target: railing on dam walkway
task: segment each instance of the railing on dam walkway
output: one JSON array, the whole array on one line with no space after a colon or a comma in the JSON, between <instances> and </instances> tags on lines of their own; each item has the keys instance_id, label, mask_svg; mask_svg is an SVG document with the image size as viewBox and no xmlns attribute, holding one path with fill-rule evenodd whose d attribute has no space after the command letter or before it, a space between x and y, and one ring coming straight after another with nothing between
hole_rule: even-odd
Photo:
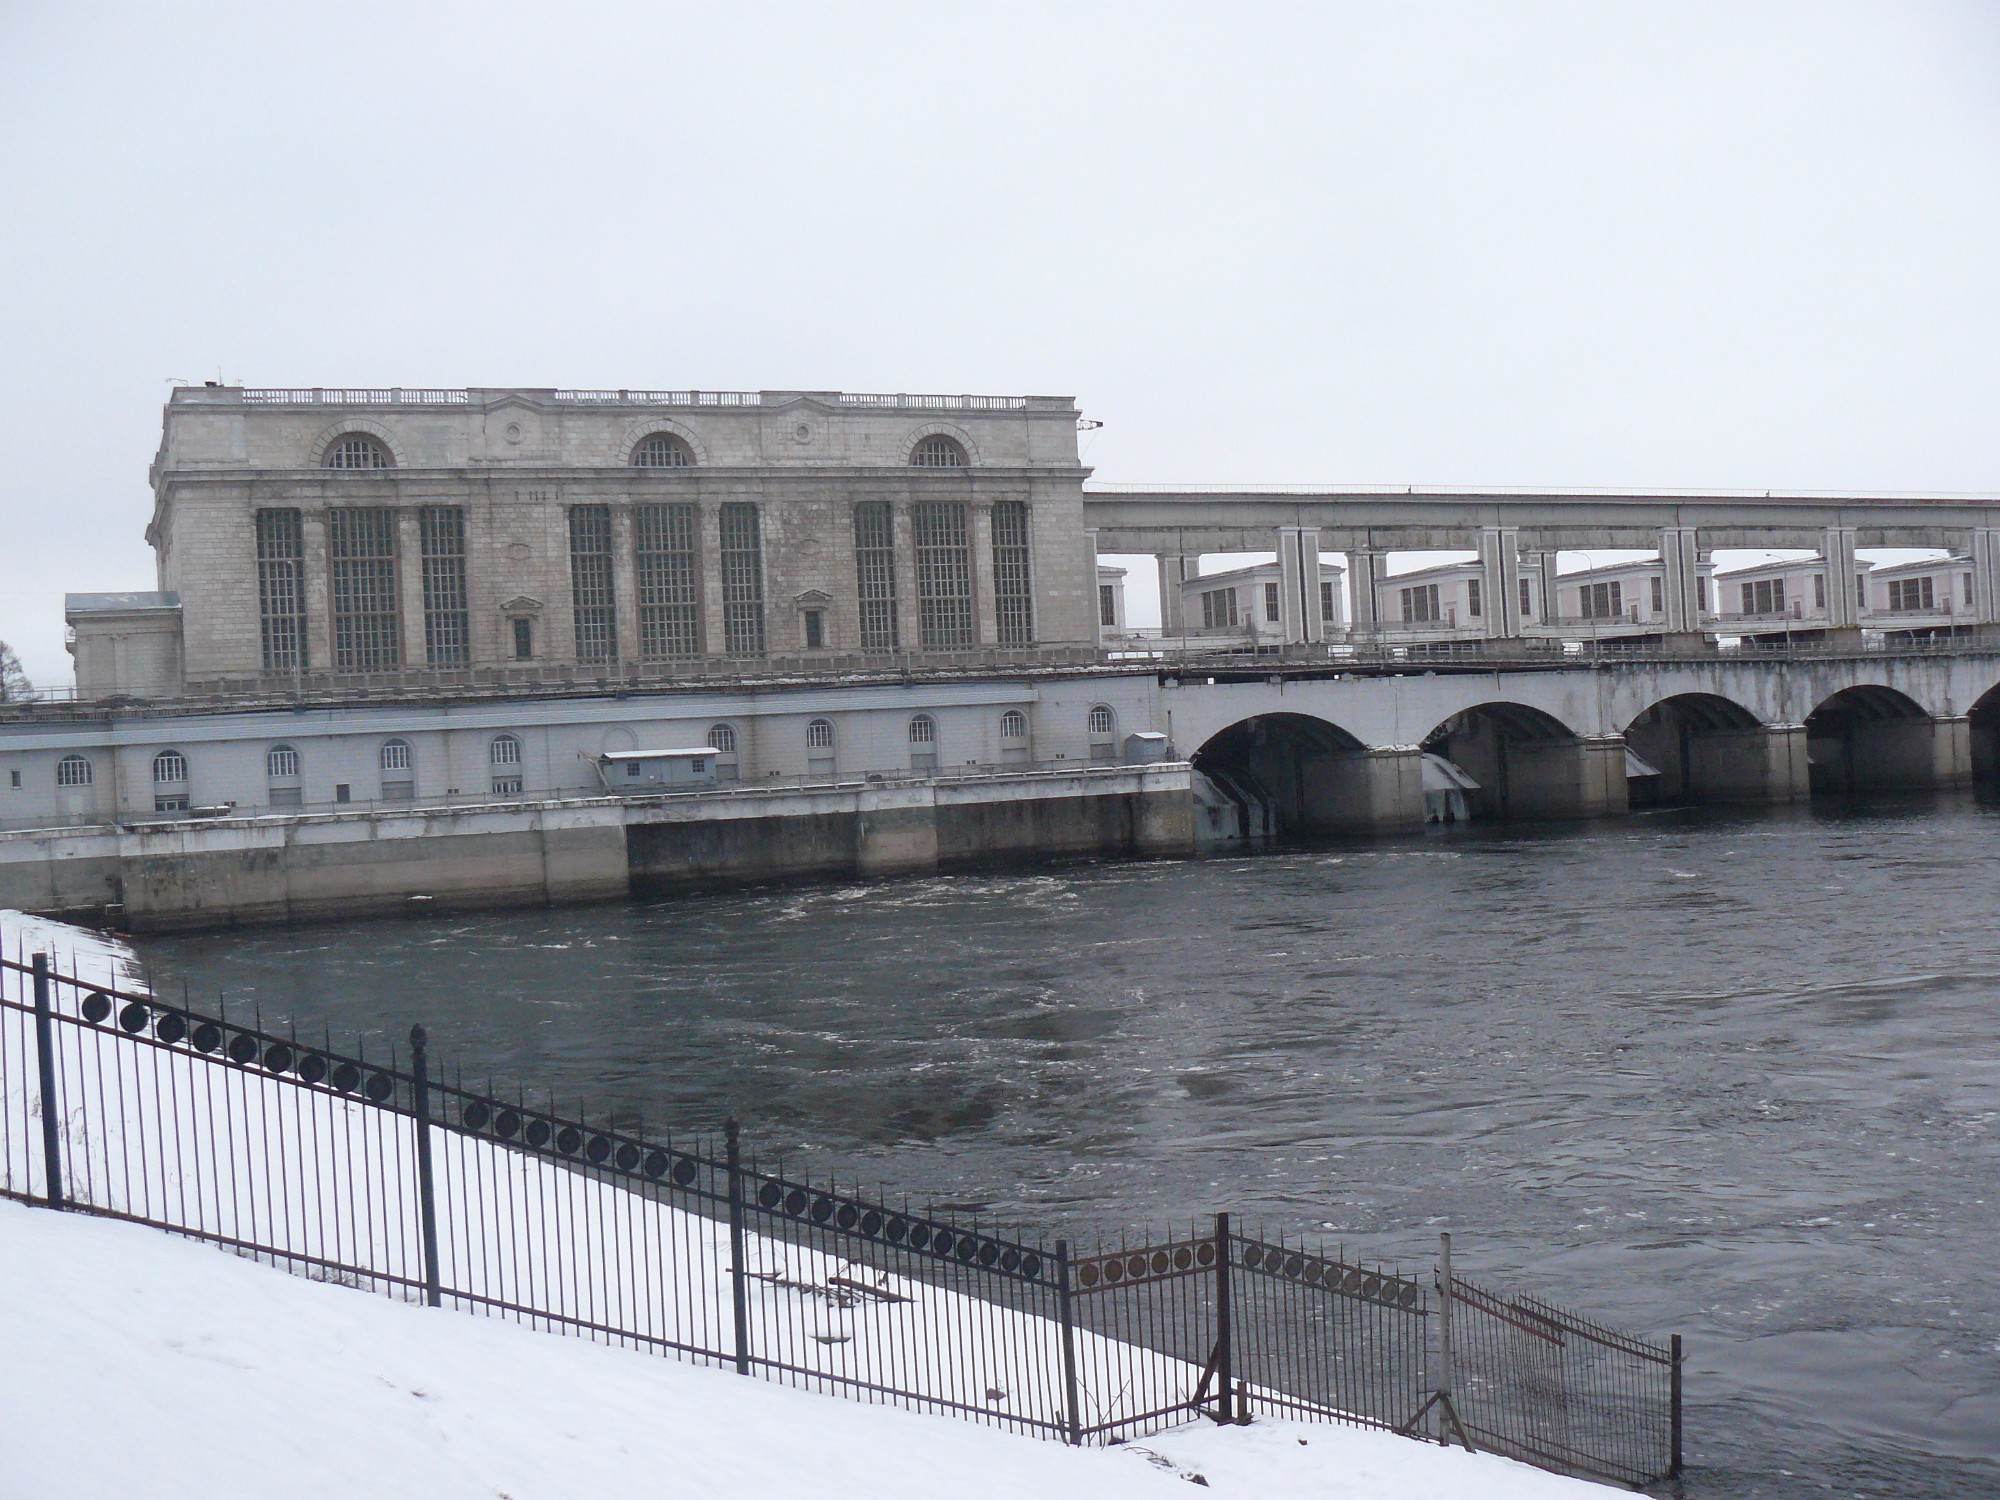
<instances>
[{"instance_id":1,"label":"railing on dam walkway","mask_svg":"<svg viewBox=\"0 0 2000 1500\"><path fill-rule=\"evenodd\" d=\"M1216 1215L1210 1221L1084 1247L906 1202L749 1155L735 1129L689 1135L440 1075L415 1027L406 1054L344 1050L238 1013L164 1003L134 986L58 972L40 955L0 960L0 1195L173 1230L299 1274L869 1401L943 1413L1071 1443L1114 1441L1203 1417L1229 1423L1264 1415L1369 1426L1512 1455L1543 1467L1642 1487L1680 1472L1680 1348L1614 1331L1560 1308L1455 1278L1447 1238L1438 1264L1417 1276L1369 1265Z\"/></svg>"}]
</instances>

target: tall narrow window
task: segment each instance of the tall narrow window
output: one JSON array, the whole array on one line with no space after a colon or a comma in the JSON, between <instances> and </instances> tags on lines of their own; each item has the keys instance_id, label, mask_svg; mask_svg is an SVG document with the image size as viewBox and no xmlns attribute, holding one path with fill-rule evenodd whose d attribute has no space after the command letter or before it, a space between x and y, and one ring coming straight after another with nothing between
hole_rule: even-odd
<instances>
[{"instance_id":1,"label":"tall narrow window","mask_svg":"<svg viewBox=\"0 0 2000 1500\"><path fill-rule=\"evenodd\" d=\"M699 655L700 645L696 506L689 504L641 505L634 510L635 555L638 597L640 654L643 659L656 660Z\"/></svg>"},{"instance_id":2,"label":"tall narrow window","mask_svg":"<svg viewBox=\"0 0 2000 1500\"><path fill-rule=\"evenodd\" d=\"M1021 501L997 501L992 510L995 610L999 645L1028 645L1034 640L1028 506Z\"/></svg>"},{"instance_id":3,"label":"tall narrow window","mask_svg":"<svg viewBox=\"0 0 2000 1500\"><path fill-rule=\"evenodd\" d=\"M956 502L919 502L913 509L918 588L920 644L927 649L967 647L974 643L969 550L965 504Z\"/></svg>"},{"instance_id":4,"label":"tall narrow window","mask_svg":"<svg viewBox=\"0 0 2000 1500\"><path fill-rule=\"evenodd\" d=\"M761 536L758 506L750 503L727 503L720 507L720 556L726 653L733 656L761 656L766 649L761 558Z\"/></svg>"},{"instance_id":5,"label":"tall narrow window","mask_svg":"<svg viewBox=\"0 0 2000 1500\"><path fill-rule=\"evenodd\" d=\"M611 663L617 660L616 626L610 510L606 505L578 505L569 508L571 566L577 661L584 663Z\"/></svg>"},{"instance_id":6,"label":"tall narrow window","mask_svg":"<svg viewBox=\"0 0 2000 1500\"><path fill-rule=\"evenodd\" d=\"M433 667L463 666L469 664L469 626L463 510L453 506L433 506L420 509L419 522L422 562L422 585L427 661Z\"/></svg>"},{"instance_id":7,"label":"tall narrow window","mask_svg":"<svg viewBox=\"0 0 2000 1500\"><path fill-rule=\"evenodd\" d=\"M1099 603L1100 625L1105 628L1112 628L1116 626L1116 591L1114 586L1109 584L1099 584Z\"/></svg>"},{"instance_id":8,"label":"tall narrow window","mask_svg":"<svg viewBox=\"0 0 2000 1500\"><path fill-rule=\"evenodd\" d=\"M1482 581L1477 578L1467 579L1467 595L1468 615L1472 618L1481 618L1483 613L1483 600Z\"/></svg>"},{"instance_id":9,"label":"tall narrow window","mask_svg":"<svg viewBox=\"0 0 2000 1500\"><path fill-rule=\"evenodd\" d=\"M1825 609L1827 604L1824 574L1813 574L1814 604L1815 609Z\"/></svg>"},{"instance_id":10,"label":"tall narrow window","mask_svg":"<svg viewBox=\"0 0 2000 1500\"><path fill-rule=\"evenodd\" d=\"M1276 582L1266 582L1263 586L1265 619L1267 623L1278 623L1281 617L1281 594L1280 585Z\"/></svg>"},{"instance_id":11,"label":"tall narrow window","mask_svg":"<svg viewBox=\"0 0 2000 1500\"><path fill-rule=\"evenodd\" d=\"M395 528L393 514L385 508L330 509L328 519L335 669L361 671L395 668L401 661L396 578Z\"/></svg>"},{"instance_id":12,"label":"tall narrow window","mask_svg":"<svg viewBox=\"0 0 2000 1500\"><path fill-rule=\"evenodd\" d=\"M1652 576L1650 580L1650 596L1652 613L1656 615L1664 615L1664 585L1663 576Z\"/></svg>"},{"instance_id":13,"label":"tall narrow window","mask_svg":"<svg viewBox=\"0 0 2000 1500\"><path fill-rule=\"evenodd\" d=\"M1330 627L1335 623L1337 614L1337 605L1335 583L1331 580L1322 580L1320 585L1321 595L1322 623Z\"/></svg>"},{"instance_id":14,"label":"tall narrow window","mask_svg":"<svg viewBox=\"0 0 2000 1500\"><path fill-rule=\"evenodd\" d=\"M1518 580L1520 601L1520 614L1524 620L1532 615L1532 587L1530 579L1523 577Z\"/></svg>"},{"instance_id":15,"label":"tall narrow window","mask_svg":"<svg viewBox=\"0 0 2000 1500\"><path fill-rule=\"evenodd\" d=\"M294 509L257 510L255 520L263 665L267 672L297 673L306 665L302 526L301 511Z\"/></svg>"},{"instance_id":16,"label":"tall narrow window","mask_svg":"<svg viewBox=\"0 0 2000 1500\"><path fill-rule=\"evenodd\" d=\"M863 651L895 650L900 648L895 590L893 519L892 508L888 502L862 502L853 509L861 641Z\"/></svg>"}]
</instances>

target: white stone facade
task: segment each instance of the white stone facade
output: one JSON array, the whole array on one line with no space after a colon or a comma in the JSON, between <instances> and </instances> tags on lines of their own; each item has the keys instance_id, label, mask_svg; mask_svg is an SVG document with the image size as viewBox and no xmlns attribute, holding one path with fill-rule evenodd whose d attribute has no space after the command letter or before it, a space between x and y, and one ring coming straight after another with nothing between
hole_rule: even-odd
<instances>
[{"instance_id":1,"label":"white stone facade","mask_svg":"<svg viewBox=\"0 0 2000 1500\"><path fill-rule=\"evenodd\" d=\"M598 676L673 676L701 659L947 658L1008 650L1024 665L1096 645L1096 584L1084 551L1075 403L1068 397L857 396L838 393L589 392L542 390L267 391L208 386L174 391L151 476L160 589L180 595L185 679L191 688L246 681L573 668ZM762 630L731 629L724 602L746 586L725 568L723 530L726 506L755 507L754 603ZM872 634L864 629L857 507L885 504L873 595ZM679 507L674 556L646 572L644 507ZM691 611L684 634L645 624L647 601ZM665 442L672 464L640 465L648 438ZM260 584L260 512L273 519ZM354 577L365 575L373 604L356 611ZM666 601L660 580L677 567L683 592ZM575 585L601 592L602 626ZM288 649L293 628L303 629L303 656ZM360 452L364 467L335 467ZM575 559L580 534L592 557Z\"/></svg>"}]
</instances>

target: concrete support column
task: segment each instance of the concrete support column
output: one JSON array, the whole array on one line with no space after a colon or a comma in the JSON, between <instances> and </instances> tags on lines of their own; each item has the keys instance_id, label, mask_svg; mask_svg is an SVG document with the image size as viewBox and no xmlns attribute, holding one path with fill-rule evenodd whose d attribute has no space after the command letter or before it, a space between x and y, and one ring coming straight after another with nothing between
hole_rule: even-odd
<instances>
[{"instance_id":1,"label":"concrete support column","mask_svg":"<svg viewBox=\"0 0 2000 1500\"><path fill-rule=\"evenodd\" d=\"M700 584L704 654L719 655L726 650L723 607L723 593L720 557L720 533L719 506L713 502L701 505L698 521Z\"/></svg>"},{"instance_id":2,"label":"concrete support column","mask_svg":"<svg viewBox=\"0 0 2000 1500\"><path fill-rule=\"evenodd\" d=\"M1280 622L1286 644L1300 644L1324 641L1325 635L1320 600L1319 529L1306 527L1280 527L1277 538L1277 554L1280 579Z\"/></svg>"},{"instance_id":3,"label":"concrete support column","mask_svg":"<svg viewBox=\"0 0 2000 1500\"><path fill-rule=\"evenodd\" d=\"M1702 631L1702 617L1699 599L1699 550L1695 527L1672 527L1662 529L1659 535L1659 552L1663 569L1664 631L1670 636L1697 635Z\"/></svg>"},{"instance_id":4,"label":"concrete support column","mask_svg":"<svg viewBox=\"0 0 2000 1500\"><path fill-rule=\"evenodd\" d=\"M318 674L333 671L334 660L328 529L326 511L306 511L302 517L304 560L303 564L306 620L307 670Z\"/></svg>"},{"instance_id":5,"label":"concrete support column","mask_svg":"<svg viewBox=\"0 0 2000 1500\"><path fill-rule=\"evenodd\" d=\"M396 538L399 617L399 663L406 668L428 666L422 586L422 552L419 519L415 509L405 508L394 512Z\"/></svg>"},{"instance_id":6,"label":"concrete support column","mask_svg":"<svg viewBox=\"0 0 2000 1500\"><path fill-rule=\"evenodd\" d=\"M976 641L982 647L992 647L998 642L993 549L992 511L990 503L969 506L969 538L972 554L973 609ZM1094 561L1088 575L1088 595L1093 612L1096 606Z\"/></svg>"},{"instance_id":7,"label":"concrete support column","mask_svg":"<svg viewBox=\"0 0 2000 1500\"><path fill-rule=\"evenodd\" d=\"M1172 639L1185 635L1185 621L1182 594L1182 585L1190 575L1190 559L1183 555L1161 554L1156 557L1159 575L1163 638Z\"/></svg>"},{"instance_id":8,"label":"concrete support column","mask_svg":"<svg viewBox=\"0 0 2000 1500\"><path fill-rule=\"evenodd\" d=\"M1520 557L1518 529L1510 527L1484 527L1480 532L1478 550L1483 583L1482 624L1485 636L1490 639L1510 639L1519 637L1521 630L1518 589L1519 561Z\"/></svg>"},{"instance_id":9,"label":"concrete support column","mask_svg":"<svg viewBox=\"0 0 2000 1500\"><path fill-rule=\"evenodd\" d=\"M1561 619L1560 594L1559 554L1553 551L1537 554L1538 580L1541 597L1540 602L1543 620L1551 624Z\"/></svg>"},{"instance_id":10,"label":"concrete support column","mask_svg":"<svg viewBox=\"0 0 2000 1500\"><path fill-rule=\"evenodd\" d=\"M1379 627L1379 605L1378 582L1381 572L1382 554L1368 549L1352 548L1347 552L1351 626L1358 632L1371 633Z\"/></svg>"},{"instance_id":11,"label":"concrete support column","mask_svg":"<svg viewBox=\"0 0 2000 1500\"><path fill-rule=\"evenodd\" d=\"M1086 581L1087 596L1093 628L1091 640L1101 646L1104 628L1098 577L1098 529L1086 528L1083 533L1083 547L1082 552Z\"/></svg>"},{"instance_id":12,"label":"concrete support column","mask_svg":"<svg viewBox=\"0 0 2000 1500\"><path fill-rule=\"evenodd\" d=\"M1387 833L1420 830L1425 819L1421 748L1414 746L1388 746L1350 752L1329 752L1312 757L1304 767L1302 821L1308 831L1339 833Z\"/></svg>"},{"instance_id":13,"label":"concrete support column","mask_svg":"<svg viewBox=\"0 0 2000 1500\"><path fill-rule=\"evenodd\" d=\"M1968 549L1972 565L1974 588L1973 612L1975 621L1982 625L2000 622L2000 528L1976 528L1970 533Z\"/></svg>"},{"instance_id":14,"label":"concrete support column","mask_svg":"<svg viewBox=\"0 0 2000 1500\"><path fill-rule=\"evenodd\" d=\"M1706 732L1687 739L1685 774L1688 800L1703 803L1767 804L1805 800L1810 794L1806 729L1800 724L1773 724L1740 731Z\"/></svg>"},{"instance_id":15,"label":"concrete support column","mask_svg":"<svg viewBox=\"0 0 2000 1500\"><path fill-rule=\"evenodd\" d=\"M1820 552L1827 565L1829 586L1827 596L1829 630L1853 630L1858 628L1859 620L1853 585L1857 569L1855 554L1856 530L1850 527L1835 527L1824 530Z\"/></svg>"},{"instance_id":16,"label":"concrete support column","mask_svg":"<svg viewBox=\"0 0 2000 1500\"><path fill-rule=\"evenodd\" d=\"M633 512L629 505L616 505L611 508L614 618L617 658L620 663L632 663L640 660L635 536Z\"/></svg>"}]
</instances>

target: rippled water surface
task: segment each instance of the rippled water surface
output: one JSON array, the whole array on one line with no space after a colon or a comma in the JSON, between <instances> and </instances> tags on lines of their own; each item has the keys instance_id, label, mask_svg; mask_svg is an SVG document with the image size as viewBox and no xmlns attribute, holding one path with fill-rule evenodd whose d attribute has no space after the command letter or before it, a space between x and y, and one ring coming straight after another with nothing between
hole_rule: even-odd
<instances>
[{"instance_id":1,"label":"rippled water surface","mask_svg":"<svg viewBox=\"0 0 2000 1500\"><path fill-rule=\"evenodd\" d=\"M1448 1226L1466 1274L1534 1289L1635 1329L1688 1336L1690 1494L1990 1496L2000 1491L2000 923L2000 812L1957 801L1739 817L1665 813L1582 830L1449 837L1187 864L1081 866L1031 873L745 893L636 905L148 941L156 984L260 1003L266 1018L400 1035L417 1018L465 1072L552 1086L561 1099L687 1125L738 1112L757 1145L1042 1226L1133 1226L1227 1209L1415 1263Z\"/></svg>"}]
</instances>

